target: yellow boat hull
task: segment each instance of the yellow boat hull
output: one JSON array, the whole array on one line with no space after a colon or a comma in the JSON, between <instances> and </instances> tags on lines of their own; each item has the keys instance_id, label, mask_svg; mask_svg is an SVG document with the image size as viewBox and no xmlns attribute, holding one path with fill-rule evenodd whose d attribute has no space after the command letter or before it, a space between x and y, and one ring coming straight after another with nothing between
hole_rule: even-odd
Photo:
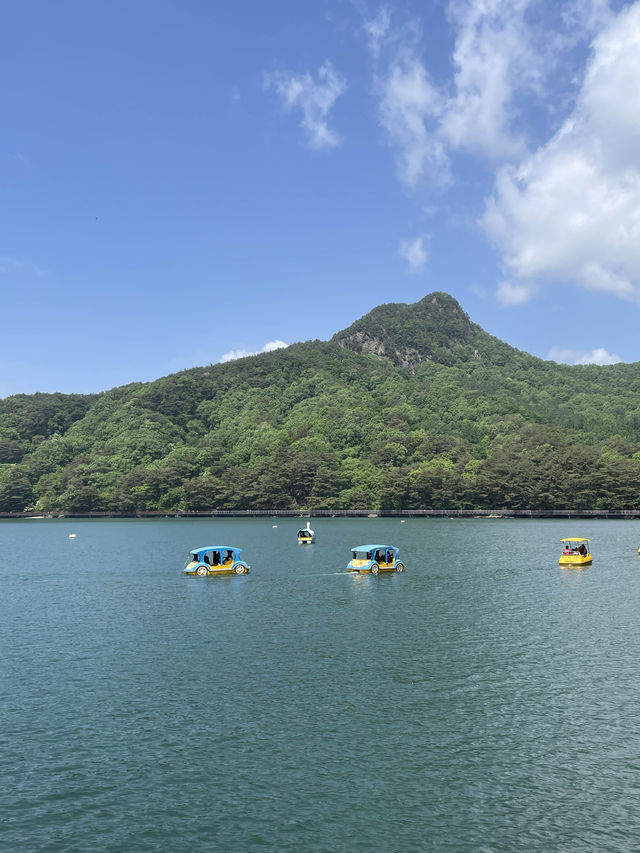
<instances>
[{"instance_id":1,"label":"yellow boat hull","mask_svg":"<svg viewBox=\"0 0 640 853\"><path fill-rule=\"evenodd\" d=\"M373 574L370 568L364 568L368 566L370 561L365 561L353 560L347 570L349 573L358 573L362 574L366 573ZM378 563L378 573L404 571L404 564L400 561L395 561L392 563ZM358 565L363 565L362 569Z\"/></svg>"},{"instance_id":2,"label":"yellow boat hull","mask_svg":"<svg viewBox=\"0 0 640 853\"><path fill-rule=\"evenodd\" d=\"M353 573L357 573L362 574L367 573L372 574L371 569L357 569L349 568L347 572ZM394 567L390 567L380 566L379 569L379 573L392 572L396 572L396 569Z\"/></svg>"},{"instance_id":3,"label":"yellow boat hull","mask_svg":"<svg viewBox=\"0 0 640 853\"><path fill-rule=\"evenodd\" d=\"M193 561L185 568L184 573L193 576L210 576L244 574L248 572L248 568L245 566L242 572L237 572L235 568L235 564L231 562L221 566L207 566L204 572L205 566L197 561Z\"/></svg>"},{"instance_id":4,"label":"yellow boat hull","mask_svg":"<svg viewBox=\"0 0 640 853\"><path fill-rule=\"evenodd\" d=\"M578 554L571 554L569 555L561 555L559 559L559 565L568 567L585 566L592 563L592 556L589 554L582 556Z\"/></svg>"}]
</instances>

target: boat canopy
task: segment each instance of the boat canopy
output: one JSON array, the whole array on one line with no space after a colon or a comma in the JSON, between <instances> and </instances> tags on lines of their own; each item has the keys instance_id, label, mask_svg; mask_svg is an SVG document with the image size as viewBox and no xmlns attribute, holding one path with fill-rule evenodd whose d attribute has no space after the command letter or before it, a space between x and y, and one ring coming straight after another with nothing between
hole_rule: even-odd
<instances>
[{"instance_id":1,"label":"boat canopy","mask_svg":"<svg viewBox=\"0 0 640 853\"><path fill-rule=\"evenodd\" d=\"M361 552L368 552L380 549L391 549L395 551L399 550L395 546L380 544L369 544L367 545L357 546L351 549L352 551Z\"/></svg>"},{"instance_id":2,"label":"boat canopy","mask_svg":"<svg viewBox=\"0 0 640 853\"><path fill-rule=\"evenodd\" d=\"M561 542L590 542L590 539L586 538L570 537L568 538L564 538L559 541Z\"/></svg>"},{"instance_id":3,"label":"boat canopy","mask_svg":"<svg viewBox=\"0 0 640 853\"><path fill-rule=\"evenodd\" d=\"M237 554L241 553L242 549L234 546L222 545L212 545L194 549L189 552L191 554L196 555L203 552L212 551L232 551Z\"/></svg>"}]
</instances>

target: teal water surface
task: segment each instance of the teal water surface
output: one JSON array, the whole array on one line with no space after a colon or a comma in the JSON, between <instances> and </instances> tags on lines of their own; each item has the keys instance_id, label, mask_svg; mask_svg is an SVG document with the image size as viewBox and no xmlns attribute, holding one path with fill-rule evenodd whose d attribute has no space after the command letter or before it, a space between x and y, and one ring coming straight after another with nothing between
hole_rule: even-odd
<instances>
[{"instance_id":1,"label":"teal water surface","mask_svg":"<svg viewBox=\"0 0 640 853\"><path fill-rule=\"evenodd\" d=\"M297 851L626 851L640 848L640 556L640 524L622 521L313 519L318 544L299 547L295 535L300 519L2 521L0 567L0 849L10 851ZM196 578L181 574L189 549L215 543L241 546L252 571L246 577ZM399 545L408 570L402 575L354 576L345 573L350 547L371 541ZM560 537L591 536L595 563L586 570L559 568Z\"/></svg>"}]
</instances>

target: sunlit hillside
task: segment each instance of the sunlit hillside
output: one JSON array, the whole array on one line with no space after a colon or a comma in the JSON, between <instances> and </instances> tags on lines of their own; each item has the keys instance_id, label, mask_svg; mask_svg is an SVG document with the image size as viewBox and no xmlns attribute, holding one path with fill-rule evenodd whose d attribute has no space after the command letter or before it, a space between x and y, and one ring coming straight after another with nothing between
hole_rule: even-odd
<instances>
[{"instance_id":1,"label":"sunlit hillside","mask_svg":"<svg viewBox=\"0 0 640 853\"><path fill-rule=\"evenodd\" d=\"M90 396L53 394L21 395L0 400L0 511L90 511L323 508L640 508L640 364L572 367L541 360L497 340L471 321L452 297L437 292L412 305L381 305L327 342L311 341L245 359L183 371L145 384L133 384Z\"/></svg>"}]
</instances>

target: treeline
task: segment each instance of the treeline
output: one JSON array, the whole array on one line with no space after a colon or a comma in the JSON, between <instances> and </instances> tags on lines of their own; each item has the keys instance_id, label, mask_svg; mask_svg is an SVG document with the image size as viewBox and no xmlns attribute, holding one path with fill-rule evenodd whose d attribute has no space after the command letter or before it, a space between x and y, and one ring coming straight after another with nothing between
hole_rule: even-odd
<instances>
[{"instance_id":1,"label":"treeline","mask_svg":"<svg viewBox=\"0 0 640 853\"><path fill-rule=\"evenodd\" d=\"M549 509L640 508L640 365L569 367L539 360L486 335L447 294L432 294L413 306L382 306L328 342L310 342L239 361L181 372L150 383L127 386L96 395L21 395L0 401L0 511L96 511L323 508L329 509L498 508Z\"/></svg>"}]
</instances>

